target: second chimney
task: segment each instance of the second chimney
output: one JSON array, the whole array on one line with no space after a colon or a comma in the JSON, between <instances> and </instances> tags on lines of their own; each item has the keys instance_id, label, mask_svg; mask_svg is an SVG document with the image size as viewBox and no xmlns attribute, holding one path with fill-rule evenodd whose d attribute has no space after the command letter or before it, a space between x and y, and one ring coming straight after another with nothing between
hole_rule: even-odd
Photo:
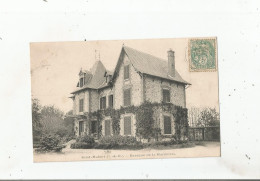
<instances>
[{"instance_id":1,"label":"second chimney","mask_svg":"<svg viewBox=\"0 0 260 181\"><path fill-rule=\"evenodd\" d=\"M172 77L176 76L175 75L175 58L174 51L172 51L171 49L167 52L168 54L168 75L170 75Z\"/></svg>"}]
</instances>

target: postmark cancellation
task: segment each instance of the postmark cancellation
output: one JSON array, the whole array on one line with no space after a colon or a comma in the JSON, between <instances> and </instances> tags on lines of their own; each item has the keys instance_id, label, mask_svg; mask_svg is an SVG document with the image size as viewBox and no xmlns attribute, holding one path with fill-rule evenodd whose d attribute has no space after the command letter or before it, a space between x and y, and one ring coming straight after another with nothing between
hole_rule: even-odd
<instances>
[{"instance_id":1,"label":"postmark cancellation","mask_svg":"<svg viewBox=\"0 0 260 181\"><path fill-rule=\"evenodd\" d=\"M189 39L188 47L189 61L189 70L192 72L205 72L216 71L217 69L217 45L216 38L192 38L194 39Z\"/></svg>"}]
</instances>

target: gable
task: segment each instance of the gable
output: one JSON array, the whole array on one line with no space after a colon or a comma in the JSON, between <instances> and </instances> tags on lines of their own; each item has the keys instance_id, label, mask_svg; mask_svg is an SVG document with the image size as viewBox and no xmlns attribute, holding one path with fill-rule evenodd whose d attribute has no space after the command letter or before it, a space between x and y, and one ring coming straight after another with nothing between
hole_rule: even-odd
<instances>
[{"instance_id":1,"label":"gable","mask_svg":"<svg viewBox=\"0 0 260 181\"><path fill-rule=\"evenodd\" d=\"M125 46L124 49L125 52L131 62L136 69L142 73L149 75L158 77L172 81L178 82L184 84L190 84L184 80L180 75L176 69L175 71L176 73L174 77L168 75L168 61L140 51Z\"/></svg>"}]
</instances>

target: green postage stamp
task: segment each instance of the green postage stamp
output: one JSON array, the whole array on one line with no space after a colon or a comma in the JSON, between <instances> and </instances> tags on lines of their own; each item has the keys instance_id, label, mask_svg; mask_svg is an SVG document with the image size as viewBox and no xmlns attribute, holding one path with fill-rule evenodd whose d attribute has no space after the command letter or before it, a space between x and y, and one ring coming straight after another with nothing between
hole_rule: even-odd
<instances>
[{"instance_id":1,"label":"green postage stamp","mask_svg":"<svg viewBox=\"0 0 260 181\"><path fill-rule=\"evenodd\" d=\"M189 66L189 70L193 72L213 71L216 71L217 69L217 47L216 38L197 38L193 39L189 39L189 61L190 65Z\"/></svg>"}]
</instances>

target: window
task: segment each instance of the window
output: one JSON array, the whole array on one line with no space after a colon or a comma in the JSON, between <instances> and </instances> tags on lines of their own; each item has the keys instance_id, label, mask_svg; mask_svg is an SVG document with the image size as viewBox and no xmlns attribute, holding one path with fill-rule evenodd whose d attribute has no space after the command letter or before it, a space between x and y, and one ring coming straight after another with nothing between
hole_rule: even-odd
<instances>
[{"instance_id":1,"label":"window","mask_svg":"<svg viewBox=\"0 0 260 181\"><path fill-rule=\"evenodd\" d=\"M129 79L129 65L125 65L127 66L124 66L124 80Z\"/></svg>"},{"instance_id":2,"label":"window","mask_svg":"<svg viewBox=\"0 0 260 181\"><path fill-rule=\"evenodd\" d=\"M106 97L104 96L105 97L101 97L100 100L100 109L105 109L106 107Z\"/></svg>"},{"instance_id":3,"label":"window","mask_svg":"<svg viewBox=\"0 0 260 181\"><path fill-rule=\"evenodd\" d=\"M131 89L129 88L130 89L125 89L123 94L124 98L124 106L128 106L131 105Z\"/></svg>"},{"instance_id":4,"label":"window","mask_svg":"<svg viewBox=\"0 0 260 181\"><path fill-rule=\"evenodd\" d=\"M113 95L109 95L109 107L112 108L113 108Z\"/></svg>"},{"instance_id":5,"label":"window","mask_svg":"<svg viewBox=\"0 0 260 181\"><path fill-rule=\"evenodd\" d=\"M80 86L81 88L84 84L83 78L80 78Z\"/></svg>"},{"instance_id":6,"label":"window","mask_svg":"<svg viewBox=\"0 0 260 181\"><path fill-rule=\"evenodd\" d=\"M111 124L110 120L105 120L105 136L110 136L111 134Z\"/></svg>"},{"instance_id":7,"label":"window","mask_svg":"<svg viewBox=\"0 0 260 181\"><path fill-rule=\"evenodd\" d=\"M83 112L84 108L84 99L80 99L79 104L79 112Z\"/></svg>"},{"instance_id":8,"label":"window","mask_svg":"<svg viewBox=\"0 0 260 181\"><path fill-rule=\"evenodd\" d=\"M166 89L163 89L163 102L170 102L170 90Z\"/></svg>"},{"instance_id":9,"label":"window","mask_svg":"<svg viewBox=\"0 0 260 181\"><path fill-rule=\"evenodd\" d=\"M164 134L171 134L171 117L169 116L164 116Z\"/></svg>"},{"instance_id":10,"label":"window","mask_svg":"<svg viewBox=\"0 0 260 181\"><path fill-rule=\"evenodd\" d=\"M131 135L131 117L129 116L125 117L124 118L124 135Z\"/></svg>"},{"instance_id":11,"label":"window","mask_svg":"<svg viewBox=\"0 0 260 181\"><path fill-rule=\"evenodd\" d=\"M84 130L84 123L85 122L81 121L79 123L79 135L81 136Z\"/></svg>"}]
</instances>

